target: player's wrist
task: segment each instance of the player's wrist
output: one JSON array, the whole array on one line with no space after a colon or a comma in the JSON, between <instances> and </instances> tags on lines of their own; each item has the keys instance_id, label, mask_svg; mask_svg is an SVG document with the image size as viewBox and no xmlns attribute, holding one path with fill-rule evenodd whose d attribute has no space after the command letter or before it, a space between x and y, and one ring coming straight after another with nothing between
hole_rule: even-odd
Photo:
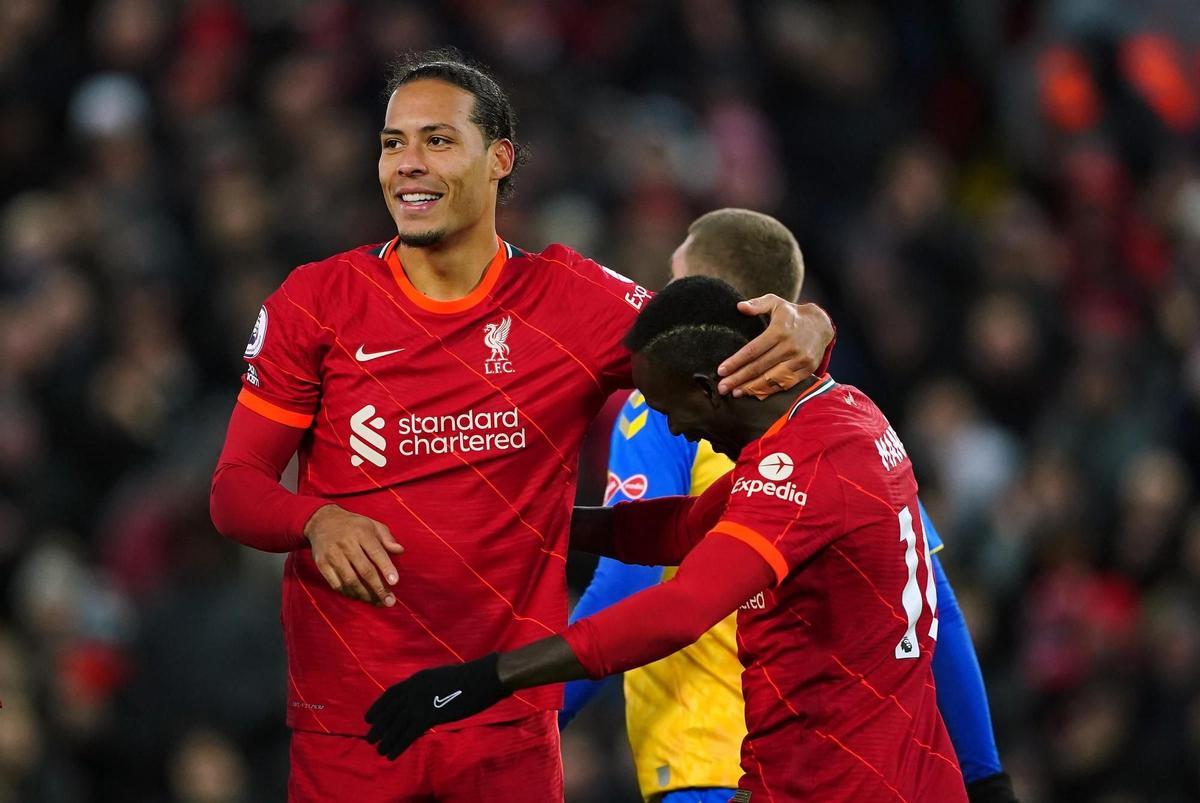
<instances>
[{"instance_id":1,"label":"player's wrist","mask_svg":"<svg viewBox=\"0 0 1200 803\"><path fill-rule=\"evenodd\" d=\"M970 803L1018 803L1012 784L1011 779L1007 773L1001 772L967 784L967 792Z\"/></svg>"},{"instance_id":2,"label":"player's wrist","mask_svg":"<svg viewBox=\"0 0 1200 803\"><path fill-rule=\"evenodd\" d=\"M493 652L471 663L475 665L473 668L472 677L478 680L481 690L480 699L489 701L488 706L509 696L513 690L508 688L502 683L499 670L500 653Z\"/></svg>"},{"instance_id":3,"label":"player's wrist","mask_svg":"<svg viewBox=\"0 0 1200 803\"><path fill-rule=\"evenodd\" d=\"M319 529L323 521L325 521L332 512L337 509L337 505L331 503L327 503L313 511L304 525L302 533L306 541L311 544L315 534Z\"/></svg>"}]
</instances>

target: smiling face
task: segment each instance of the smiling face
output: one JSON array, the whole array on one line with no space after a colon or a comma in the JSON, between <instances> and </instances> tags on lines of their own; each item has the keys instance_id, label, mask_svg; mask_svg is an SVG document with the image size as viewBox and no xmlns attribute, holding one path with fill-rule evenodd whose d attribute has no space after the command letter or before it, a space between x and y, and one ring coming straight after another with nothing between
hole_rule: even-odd
<instances>
[{"instance_id":1,"label":"smiling face","mask_svg":"<svg viewBox=\"0 0 1200 803\"><path fill-rule=\"evenodd\" d=\"M698 376L685 377L641 353L634 353L632 360L632 373L635 386L641 391L649 407L666 416L669 430L675 435L682 435L692 443L707 439L715 450L735 460L750 438L745 437L745 426L733 409L734 401L731 397L721 397L716 390L716 380Z\"/></svg>"},{"instance_id":2,"label":"smiling face","mask_svg":"<svg viewBox=\"0 0 1200 803\"><path fill-rule=\"evenodd\" d=\"M420 79L400 86L390 97L380 138L379 181L402 243L410 247L431 247L465 234L480 233L489 237L494 230L498 182L512 171L514 159L513 144L505 138L488 144L481 129L471 119L476 97L457 86L435 79Z\"/></svg>"}]
</instances>

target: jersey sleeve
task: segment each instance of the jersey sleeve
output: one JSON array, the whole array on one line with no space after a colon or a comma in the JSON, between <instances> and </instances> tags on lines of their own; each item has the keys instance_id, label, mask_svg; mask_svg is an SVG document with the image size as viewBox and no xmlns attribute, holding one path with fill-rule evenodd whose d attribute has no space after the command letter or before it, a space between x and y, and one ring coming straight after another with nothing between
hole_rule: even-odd
<instances>
[{"instance_id":1,"label":"jersey sleeve","mask_svg":"<svg viewBox=\"0 0 1200 803\"><path fill-rule=\"evenodd\" d=\"M630 669L664 657L694 642L738 607L741 602L770 583L771 571L743 546L724 539L706 539L683 560L677 574L670 580L639 592L596 614L576 621L562 634L589 677L596 678Z\"/></svg>"},{"instance_id":2,"label":"jersey sleeve","mask_svg":"<svg viewBox=\"0 0 1200 803\"><path fill-rule=\"evenodd\" d=\"M939 620L938 643L932 662L938 705L967 783L981 780L1002 771L992 724L986 689L969 631L952 589L938 558L934 556L931 561L937 589L937 611Z\"/></svg>"},{"instance_id":3,"label":"jersey sleeve","mask_svg":"<svg viewBox=\"0 0 1200 803\"><path fill-rule=\"evenodd\" d=\"M244 353L248 368L242 377L242 389L237 401L255 412L278 423L303 429L310 425L320 397L321 331L305 278L299 268L262 305Z\"/></svg>"},{"instance_id":4,"label":"jersey sleeve","mask_svg":"<svg viewBox=\"0 0 1200 803\"><path fill-rule=\"evenodd\" d=\"M923 530L930 553L934 554L940 551L944 545L935 526L929 517L927 512L922 503L918 500L919 512L922 524Z\"/></svg>"},{"instance_id":5,"label":"jersey sleeve","mask_svg":"<svg viewBox=\"0 0 1200 803\"><path fill-rule=\"evenodd\" d=\"M778 584L792 571L843 534L846 507L844 493L831 464L831 458L824 445L815 441L799 446L767 441L761 450L749 450L735 466L732 490L724 514L711 532L731 536L751 546L771 566Z\"/></svg>"},{"instance_id":6,"label":"jersey sleeve","mask_svg":"<svg viewBox=\"0 0 1200 803\"><path fill-rule=\"evenodd\" d=\"M586 333L585 348L589 349L592 362L600 376L606 392L633 387L631 372L630 354L622 342L637 315L652 295L647 289L619 273L575 254L576 261L568 266L576 278L572 314L577 316Z\"/></svg>"}]
</instances>

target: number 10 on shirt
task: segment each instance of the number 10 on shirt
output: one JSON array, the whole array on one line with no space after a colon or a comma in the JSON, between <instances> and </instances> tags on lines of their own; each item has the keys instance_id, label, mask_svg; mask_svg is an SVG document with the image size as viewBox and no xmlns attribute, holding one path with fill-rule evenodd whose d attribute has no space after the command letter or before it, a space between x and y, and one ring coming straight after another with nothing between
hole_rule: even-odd
<instances>
[{"instance_id":1,"label":"number 10 on shirt","mask_svg":"<svg viewBox=\"0 0 1200 803\"><path fill-rule=\"evenodd\" d=\"M927 581L923 600L918 584L917 575L918 561L915 532L913 528L913 517L909 507L905 506L898 514L900 534L899 541L905 545L905 560L908 571L907 581L902 594L902 602L907 618L906 632L895 647L895 657L900 660L920 657L920 649L916 634L916 627L926 600L933 615L928 634L931 639L937 640L938 622L936 615L937 596L928 543L924 541L923 555L927 574Z\"/></svg>"}]
</instances>

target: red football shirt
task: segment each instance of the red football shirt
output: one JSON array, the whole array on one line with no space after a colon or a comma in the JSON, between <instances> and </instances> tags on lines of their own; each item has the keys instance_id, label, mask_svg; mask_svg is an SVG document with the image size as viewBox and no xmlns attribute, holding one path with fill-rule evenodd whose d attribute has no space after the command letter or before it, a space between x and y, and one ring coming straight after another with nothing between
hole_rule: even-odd
<instances>
[{"instance_id":1,"label":"red football shirt","mask_svg":"<svg viewBox=\"0 0 1200 803\"><path fill-rule=\"evenodd\" d=\"M741 539L757 550L775 570L778 584L746 601L739 610L737 631L749 735L742 745L743 788L752 800L891 801L966 802L961 772L937 707L931 660L937 632L936 597L929 556L917 506L917 487L905 449L879 409L861 391L826 378L804 395L786 416L740 454L725 515L713 530Z\"/></svg>"},{"instance_id":2,"label":"red football shirt","mask_svg":"<svg viewBox=\"0 0 1200 803\"><path fill-rule=\"evenodd\" d=\"M532 255L501 242L478 287L461 300L433 301L413 288L398 260L393 243L357 249L296 269L264 304L245 354L249 365L238 402L275 421L306 429L299 451L299 493L323 498L386 524L406 551L397 558L396 606L379 609L330 590L306 548L290 553L285 567L282 609L288 660L288 724L294 728L349 734L365 734L364 712L386 687L423 668L515 648L565 628L567 603L564 571L580 444L587 426L613 390L631 386L628 352L619 343L649 294L645 289L560 245ZM561 706L560 686L530 689L456 726L510 720Z\"/></svg>"}]
</instances>

